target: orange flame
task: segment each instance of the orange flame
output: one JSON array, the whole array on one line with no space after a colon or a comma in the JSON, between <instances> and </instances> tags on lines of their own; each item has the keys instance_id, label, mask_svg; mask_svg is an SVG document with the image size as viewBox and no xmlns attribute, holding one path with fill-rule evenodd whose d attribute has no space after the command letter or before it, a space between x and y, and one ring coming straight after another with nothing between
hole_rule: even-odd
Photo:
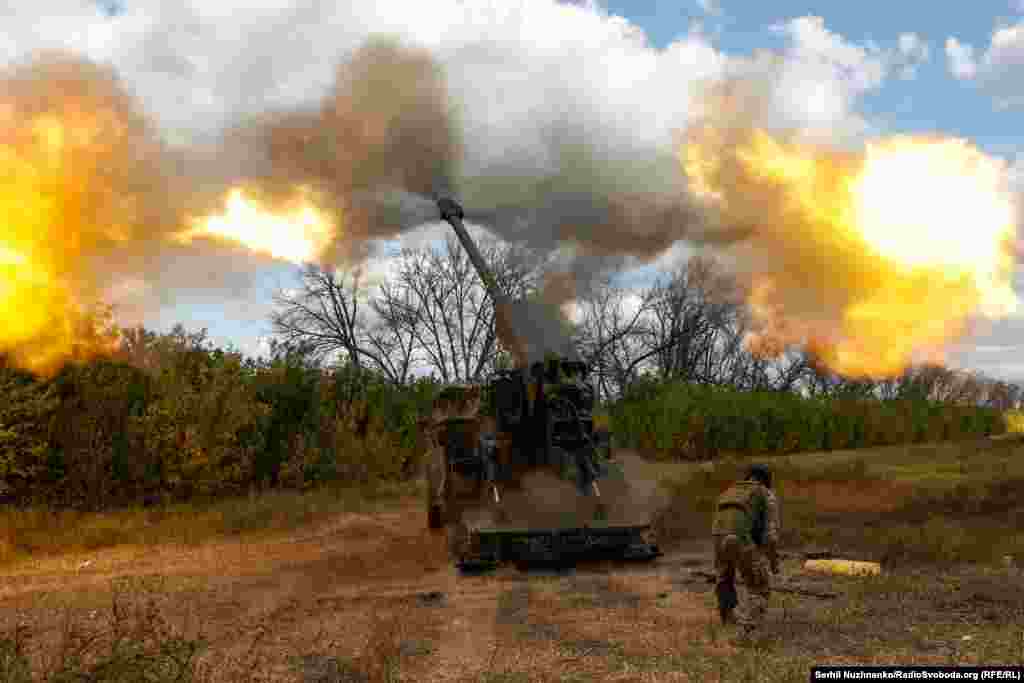
<instances>
[{"instance_id":1,"label":"orange flame","mask_svg":"<svg viewBox=\"0 0 1024 683\"><path fill-rule=\"evenodd\" d=\"M111 351L118 343L118 335L108 321L93 314L96 302L86 277L82 277L81 262L92 244L103 241L115 241L122 236L116 224L97 228L88 224L89 201L83 197L83 178L94 171L95 156L84 150L102 136L111 134L114 122L99 115L70 109L67 113L69 123L44 114L20 126L11 121L0 141L0 227L0 350L12 364L42 375L53 374L67 359L82 359Z\"/></svg>"},{"instance_id":2,"label":"orange flame","mask_svg":"<svg viewBox=\"0 0 1024 683\"><path fill-rule=\"evenodd\" d=\"M772 355L792 345L808 348L833 371L846 376L883 377L896 375L917 359L941 357L942 350L967 332L968 323L974 316L1001 317L1015 312L1018 300L1012 288L1016 205L1007 185L1007 166L962 140L901 136L870 142L861 154L784 140L756 128L728 130L706 125L691 130L680 156L693 188L723 224L748 229L750 241L733 249L741 275L749 279L749 307L761 331L749 340L751 348Z\"/></svg>"},{"instance_id":3,"label":"orange flame","mask_svg":"<svg viewBox=\"0 0 1024 683\"><path fill-rule=\"evenodd\" d=\"M226 199L224 212L195 221L192 228L176 235L176 240L190 244L196 237L221 240L241 245L250 250L297 264L317 262L333 238L335 226L328 216L314 205L303 192L301 197L279 212L266 208L238 187L230 191Z\"/></svg>"}]
</instances>

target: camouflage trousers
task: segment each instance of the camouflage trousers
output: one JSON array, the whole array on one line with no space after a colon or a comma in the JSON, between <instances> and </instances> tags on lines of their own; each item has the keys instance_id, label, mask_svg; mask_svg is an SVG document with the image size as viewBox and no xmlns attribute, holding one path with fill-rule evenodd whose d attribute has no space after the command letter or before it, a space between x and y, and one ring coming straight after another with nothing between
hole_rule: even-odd
<instances>
[{"instance_id":1,"label":"camouflage trousers","mask_svg":"<svg viewBox=\"0 0 1024 683\"><path fill-rule=\"evenodd\" d=\"M771 589L770 574L767 561L763 554L755 545L741 542L736 535L714 536L715 565L717 577L716 594L720 613L724 621L730 620L739 602L736 587L736 575L738 571L749 592L749 604L746 614L738 617L737 621L750 631L761 626L766 611Z\"/></svg>"}]
</instances>

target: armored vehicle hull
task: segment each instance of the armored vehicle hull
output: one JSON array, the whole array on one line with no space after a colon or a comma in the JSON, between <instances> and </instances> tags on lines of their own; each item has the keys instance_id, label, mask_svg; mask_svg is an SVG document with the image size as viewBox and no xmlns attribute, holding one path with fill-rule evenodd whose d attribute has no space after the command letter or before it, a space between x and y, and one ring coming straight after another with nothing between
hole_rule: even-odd
<instances>
[{"instance_id":1,"label":"armored vehicle hull","mask_svg":"<svg viewBox=\"0 0 1024 683\"><path fill-rule=\"evenodd\" d=\"M536 438L546 433L535 424L513 424L502 412L502 402L493 392L509 390L500 378L486 386L455 386L446 388L437 399L427 427L428 438L426 515L429 528L446 533L451 560L462 570L486 570L507 562L564 565L587 559L652 560L661 555L649 518L648 500L631 486L624 469L612 454L608 433L593 429L592 420L577 425L578 431L574 436L567 430L549 430L547 438ZM487 389L492 392L489 404L497 407L493 413L481 409Z\"/></svg>"}]
</instances>

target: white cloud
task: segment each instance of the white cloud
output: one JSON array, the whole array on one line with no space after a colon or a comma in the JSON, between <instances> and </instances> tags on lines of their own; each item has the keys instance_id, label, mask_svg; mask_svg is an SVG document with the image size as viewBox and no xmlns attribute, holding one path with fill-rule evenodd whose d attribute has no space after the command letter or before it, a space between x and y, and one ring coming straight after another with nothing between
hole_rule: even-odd
<instances>
[{"instance_id":1,"label":"white cloud","mask_svg":"<svg viewBox=\"0 0 1024 683\"><path fill-rule=\"evenodd\" d=\"M773 26L774 30L789 39L780 65L773 55L762 56L760 60L765 68L777 71L776 106L783 122L804 129L808 137L828 140L856 138L868 131L870 125L858 115L856 105L859 97L879 88L894 71L901 71L905 77L913 74L917 66L928 59L928 45L915 34L904 34L896 47L884 48L872 43L855 43L828 29L822 17L804 16Z\"/></svg>"},{"instance_id":2,"label":"white cloud","mask_svg":"<svg viewBox=\"0 0 1024 683\"><path fill-rule=\"evenodd\" d=\"M843 79L854 94L874 89L880 85L887 72L887 55L875 45L859 45L849 42L826 27L822 18L817 16L803 16L776 26L775 30L787 36L791 42L787 56L797 65L807 69L818 68L816 75L823 76L822 80Z\"/></svg>"},{"instance_id":3,"label":"white cloud","mask_svg":"<svg viewBox=\"0 0 1024 683\"><path fill-rule=\"evenodd\" d=\"M637 315L643 305L644 301L641 291L642 287L632 287L626 289L619 303L621 316L627 321ZM560 306L562 312L568 320L574 324L578 325L584 322L588 314L588 305L579 298L573 298Z\"/></svg>"},{"instance_id":4,"label":"white cloud","mask_svg":"<svg viewBox=\"0 0 1024 683\"><path fill-rule=\"evenodd\" d=\"M899 36L898 44L900 52L907 56L914 57L923 60L927 60L929 52L929 46L921 37L913 33L904 33Z\"/></svg>"},{"instance_id":5,"label":"white cloud","mask_svg":"<svg viewBox=\"0 0 1024 683\"><path fill-rule=\"evenodd\" d=\"M622 312L627 319L630 319L638 313L644 302L640 293L636 292L632 292L623 296L622 305Z\"/></svg>"},{"instance_id":6,"label":"white cloud","mask_svg":"<svg viewBox=\"0 0 1024 683\"><path fill-rule=\"evenodd\" d=\"M961 43L954 37L948 37L945 45L948 67L953 76L961 80L973 79L977 73L977 64L975 59L973 46Z\"/></svg>"},{"instance_id":7,"label":"white cloud","mask_svg":"<svg viewBox=\"0 0 1024 683\"><path fill-rule=\"evenodd\" d=\"M697 4L704 13L709 15L716 16L722 14L722 8L720 2L717 0L697 0Z\"/></svg>"},{"instance_id":8,"label":"white cloud","mask_svg":"<svg viewBox=\"0 0 1024 683\"><path fill-rule=\"evenodd\" d=\"M688 123L694 84L742 69L770 69L776 80L778 117L789 125L824 131L862 132L866 125L855 112L857 97L878 87L896 67L912 74L915 65L927 59L927 46L916 34L904 34L895 48L853 43L828 29L821 17L799 17L776 28L789 39L782 58L723 54L705 34L694 30L662 49L651 46L641 28L589 1L570 4L552 0L482 1L448 0L416 5L403 0L381 0L371 3L301 3L294 0L222 0L218 2L137 0L114 18L107 17L92 0L43 0L35 3L11 3L0 11L0 62L17 59L40 47L64 47L113 64L172 139L209 133L236 117L274 107L314 104L330 86L336 64L372 34L392 34L431 50L445 68L472 155L465 161L466 174L530 155L543 168L545 140L553 125L566 121L603 142L611 154L642 158L672 149L674 132ZM719 3L703 0L711 13Z\"/></svg>"},{"instance_id":9,"label":"white cloud","mask_svg":"<svg viewBox=\"0 0 1024 683\"><path fill-rule=\"evenodd\" d=\"M567 119L609 138L609 143L641 150L672 145L671 133L687 122L694 83L720 75L750 60L721 53L704 34L694 31L660 50L650 45L640 27L589 2L569 4L548 0L505 2L446 0L419 6L403 0L382 0L372 3L299 3L294 0L264 0L259 3L138 0L110 19L91 0L44 0L36 3L10 3L0 14L0 61L11 61L41 47L64 47L113 64L172 137L209 132L240 115L273 107L312 104L329 88L337 62L372 34L390 33L431 49L445 68L470 140L487 139L469 168L498 162L510 155L535 153L552 120ZM897 55L913 64L926 58L927 48L913 33L902 36L897 51L855 44L828 30L820 17L800 17L779 28L790 38L779 88L779 108L794 124L826 127L849 119L855 98L882 83Z\"/></svg>"},{"instance_id":10,"label":"white cloud","mask_svg":"<svg viewBox=\"0 0 1024 683\"><path fill-rule=\"evenodd\" d=\"M1019 192L1024 193L1024 154L1019 154L1009 168L1008 176L1010 184Z\"/></svg>"},{"instance_id":11,"label":"white cloud","mask_svg":"<svg viewBox=\"0 0 1024 683\"><path fill-rule=\"evenodd\" d=\"M1024 55L1024 22L1011 26L1001 27L993 33L989 50L987 54L987 61L993 64L1020 64Z\"/></svg>"},{"instance_id":12,"label":"white cloud","mask_svg":"<svg viewBox=\"0 0 1024 683\"><path fill-rule=\"evenodd\" d=\"M655 271L665 272L674 270L683 264L693 256L696 252L695 248L684 242L678 242L672 247L657 258L651 265Z\"/></svg>"},{"instance_id":13,"label":"white cloud","mask_svg":"<svg viewBox=\"0 0 1024 683\"><path fill-rule=\"evenodd\" d=\"M995 105L1000 108L1014 108L1024 106L1024 26L1023 22L996 28L991 35L988 47L978 54L972 46L960 43L954 36L948 39L946 45L950 68L954 76L961 79L975 79L982 88L993 97Z\"/></svg>"},{"instance_id":14,"label":"white cloud","mask_svg":"<svg viewBox=\"0 0 1024 683\"><path fill-rule=\"evenodd\" d=\"M997 29L993 34L990 45L983 58L983 79L985 87L992 93L998 106L1006 108L1024 106L1024 88L1021 83L1024 79L1024 21L1015 25Z\"/></svg>"},{"instance_id":15,"label":"white cloud","mask_svg":"<svg viewBox=\"0 0 1024 683\"><path fill-rule=\"evenodd\" d=\"M985 354L994 354L1010 352L1015 353L1019 353L1021 348L1021 344L980 344L972 347L971 349L974 353Z\"/></svg>"},{"instance_id":16,"label":"white cloud","mask_svg":"<svg viewBox=\"0 0 1024 683\"><path fill-rule=\"evenodd\" d=\"M553 120L575 119L582 129L597 130L633 147L671 144L670 131L685 124L693 82L720 74L728 60L700 34L690 34L661 50L651 47L640 27L599 7L594 1L570 4L549 0L519 0L515 2L444 0L420 5L403 0L381 0L371 3L310 3L285 0L199 2L195 0L138 0L114 18L106 17L91 0L43 0L39 3L9 3L0 12L0 63L18 59L39 48L63 47L114 65L172 138L208 133L239 116L274 107L313 104L330 86L337 63L372 34L391 34L432 50L445 69L470 141L486 138L488 144L473 147L487 152L470 161L470 168L502 160L509 154L536 151L538 138L547 133Z\"/></svg>"},{"instance_id":17,"label":"white cloud","mask_svg":"<svg viewBox=\"0 0 1024 683\"><path fill-rule=\"evenodd\" d=\"M382 254L366 260L361 266L360 278L363 287L375 291L380 285L392 280L396 277L401 260L397 254Z\"/></svg>"},{"instance_id":18,"label":"white cloud","mask_svg":"<svg viewBox=\"0 0 1024 683\"><path fill-rule=\"evenodd\" d=\"M913 33L904 33L899 36L898 46L901 56L906 60L901 69L901 77L905 79L911 79L915 77L919 66L929 60L930 54L930 47L921 37Z\"/></svg>"}]
</instances>

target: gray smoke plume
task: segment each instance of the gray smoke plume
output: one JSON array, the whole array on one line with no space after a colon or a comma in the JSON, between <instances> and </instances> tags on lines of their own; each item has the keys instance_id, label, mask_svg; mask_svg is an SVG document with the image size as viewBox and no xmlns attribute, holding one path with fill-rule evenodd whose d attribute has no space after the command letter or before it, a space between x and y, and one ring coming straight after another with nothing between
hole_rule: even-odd
<instances>
[{"instance_id":1,"label":"gray smoke plume","mask_svg":"<svg viewBox=\"0 0 1024 683\"><path fill-rule=\"evenodd\" d=\"M317 106L263 114L231 125L222 135L171 148L162 141L158 128L111 69L64 53L40 55L3 73L8 135L31 140L42 122L52 121L61 132L65 165L56 178L63 211L52 227L60 233L50 241L69 247L50 249L51 265L82 298L98 297L105 288L132 280L146 286L150 303L165 304L190 291L242 297L255 273L224 266L241 262L222 258L241 248L213 242L178 243L172 238L198 218L220 212L228 189L242 185L269 205L292 198L297 187L311 188L319 204L335 216L340 229L322 259L328 264L364 257L369 241L437 220L436 197L470 195L472 215L506 239L546 251L571 242L578 254L562 273L550 276L538 301L518 302L513 313L519 327L541 351L565 352L569 338L558 306L572 296L593 262L607 265L622 255L621 239L647 255L672 242L671 205L659 214L645 198L628 202L604 197L597 175L614 176L587 157L577 140L571 160L565 134L551 138L565 161L554 171L522 164L482 170L472 177L458 173L465 156L457 116L442 70L428 52L406 48L391 40L373 40L340 65L331 91Z\"/></svg>"},{"instance_id":2,"label":"gray smoke plume","mask_svg":"<svg viewBox=\"0 0 1024 683\"><path fill-rule=\"evenodd\" d=\"M326 264L365 257L369 239L392 237L439 218L435 199L451 196L463 204L469 221L485 226L505 240L548 253L568 246L573 255L560 271L549 275L538 300L518 303L512 316L539 356L548 350L564 354L571 346L561 305L587 291L598 276L631 258L654 259L679 240L698 233L702 218L690 201L675 156L633 144L620 132L602 130L602 123L561 115L549 117L520 149L508 148L496 159L487 130L477 126L468 131L461 115L472 110L472 92L454 92L436 58L427 51L405 47L391 39L375 39L363 46L338 68L334 87L318 104L300 111L278 111L233 126L224 137L219 170L226 182L206 182L205 188L238 183L259 187L266 197L287 196L298 185L315 188L319 201L336 215L340 227L335 243L322 255Z\"/></svg>"},{"instance_id":3,"label":"gray smoke plume","mask_svg":"<svg viewBox=\"0 0 1024 683\"><path fill-rule=\"evenodd\" d=\"M576 293L584 294L595 277L631 257L648 262L680 240L700 235L701 215L691 202L675 154L631 138L630 134L592 117L585 101L574 101L571 92L541 112L518 146L507 144L508 126L496 130L472 117L477 108L466 74L485 54L446 54L444 62L428 51L406 47L393 39L372 39L339 66L331 92L315 105L299 110L272 112L233 126L223 138L221 173L232 181L259 185L268 195L291 193L297 184L315 187L322 202L340 218L339 241L324 255L327 262L363 256L367 240L389 237L438 219L435 199L449 195L465 207L468 220L485 226L503 238L546 253L570 245L575 256L565 269L574 276ZM551 304L565 303L546 297Z\"/></svg>"},{"instance_id":4,"label":"gray smoke plume","mask_svg":"<svg viewBox=\"0 0 1024 683\"><path fill-rule=\"evenodd\" d=\"M300 111L273 112L234 126L224 137L224 156L236 166L225 169L231 181L258 186L266 195L286 198L299 186L313 187L321 204L338 218L338 238L323 256L327 263L364 256L368 240L391 237L426 220L438 220L436 206L429 213L424 210L430 197L451 195L461 146L442 71L426 51L404 47L389 39L372 39L339 66L332 90L317 106Z\"/></svg>"}]
</instances>

